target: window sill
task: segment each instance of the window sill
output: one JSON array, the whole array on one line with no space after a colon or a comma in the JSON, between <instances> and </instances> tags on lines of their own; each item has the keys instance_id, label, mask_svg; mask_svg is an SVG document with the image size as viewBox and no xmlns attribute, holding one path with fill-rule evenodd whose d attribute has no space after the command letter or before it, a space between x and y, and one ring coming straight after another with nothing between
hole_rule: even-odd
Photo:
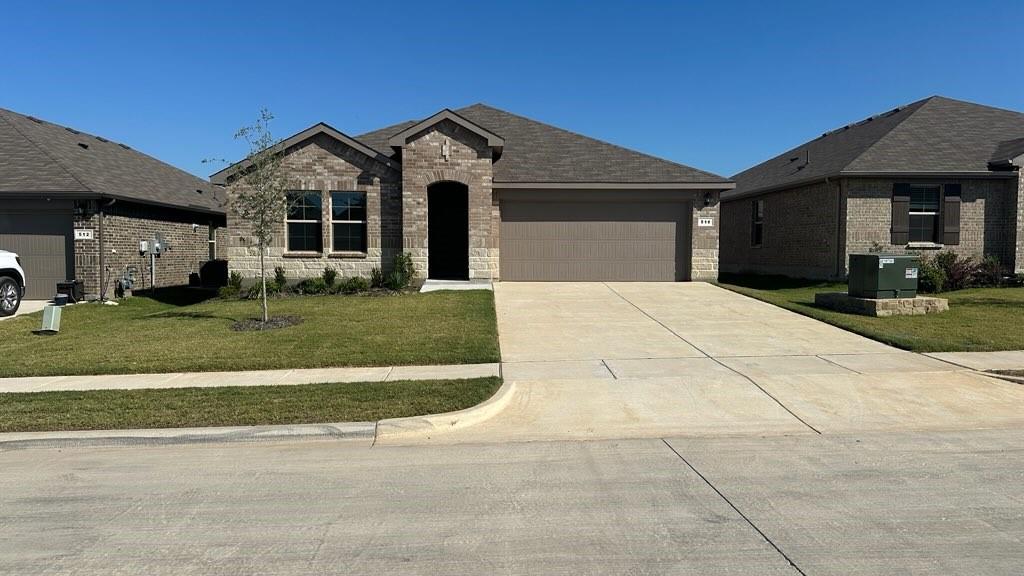
<instances>
[{"instance_id":1,"label":"window sill","mask_svg":"<svg viewBox=\"0 0 1024 576\"><path fill-rule=\"evenodd\" d=\"M945 246L941 244L930 242L911 242L906 245L906 249L929 250L942 250Z\"/></svg>"},{"instance_id":2,"label":"window sill","mask_svg":"<svg viewBox=\"0 0 1024 576\"><path fill-rule=\"evenodd\" d=\"M282 254L282 257L287 258L320 258L324 255L322 252L310 251L292 251L290 252L286 252Z\"/></svg>"},{"instance_id":3,"label":"window sill","mask_svg":"<svg viewBox=\"0 0 1024 576\"><path fill-rule=\"evenodd\" d=\"M337 259L367 259L367 252L332 252L328 254L328 258Z\"/></svg>"}]
</instances>

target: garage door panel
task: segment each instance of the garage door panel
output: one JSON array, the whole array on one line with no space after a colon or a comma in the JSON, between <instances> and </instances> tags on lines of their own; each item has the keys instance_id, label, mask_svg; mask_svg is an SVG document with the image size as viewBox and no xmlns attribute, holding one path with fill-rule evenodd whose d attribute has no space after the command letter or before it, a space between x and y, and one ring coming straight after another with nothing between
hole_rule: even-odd
<instances>
[{"instance_id":1,"label":"garage door panel","mask_svg":"<svg viewBox=\"0 0 1024 576\"><path fill-rule=\"evenodd\" d=\"M50 299L56 291L56 283L66 281L73 268L72 227L72 217L70 213L0 213L0 249L18 253L27 278L27 299Z\"/></svg>"},{"instance_id":2,"label":"garage door panel","mask_svg":"<svg viewBox=\"0 0 1024 576\"><path fill-rule=\"evenodd\" d=\"M502 280L569 281L671 281L685 279L690 248L689 221L690 207L689 203L535 202L506 202L502 206L501 245L500 256Z\"/></svg>"}]
</instances>

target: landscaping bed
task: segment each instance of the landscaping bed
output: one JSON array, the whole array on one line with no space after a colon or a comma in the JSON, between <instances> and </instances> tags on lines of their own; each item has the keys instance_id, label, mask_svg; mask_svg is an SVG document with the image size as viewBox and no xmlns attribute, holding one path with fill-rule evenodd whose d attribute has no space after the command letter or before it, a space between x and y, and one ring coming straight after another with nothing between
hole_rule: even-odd
<instances>
[{"instance_id":1,"label":"landscaping bed","mask_svg":"<svg viewBox=\"0 0 1024 576\"><path fill-rule=\"evenodd\" d=\"M379 298L350 295L294 296L270 301L271 316L299 316L301 324L263 331L234 331L232 325L260 315L258 301L212 298L210 293L186 289L168 289L149 296L138 296L120 301L120 305L83 304L64 308L60 334L39 337L31 332L39 327L39 314L9 319L0 324L0 374L5 377L98 374L217 371L331 367L489 363L500 360L493 297L490 291L443 291L424 294L408 293Z\"/></svg>"},{"instance_id":2,"label":"landscaping bed","mask_svg":"<svg viewBox=\"0 0 1024 576\"><path fill-rule=\"evenodd\" d=\"M108 429L163 428L353 422L441 413L468 408L489 399L501 385L499 377L462 380L406 381L239 387L39 392L0 394L0 432L57 431Z\"/></svg>"},{"instance_id":3,"label":"landscaping bed","mask_svg":"<svg viewBox=\"0 0 1024 576\"><path fill-rule=\"evenodd\" d=\"M815 293L845 291L847 285L768 276L733 276L723 275L720 280L720 286L734 291L828 323L899 348L921 352L995 351L1024 349L1024 299L1024 287L976 288L943 293L938 295L949 300L950 311L939 314L923 316L900 316L879 318L847 314L819 307L814 304Z\"/></svg>"}]
</instances>

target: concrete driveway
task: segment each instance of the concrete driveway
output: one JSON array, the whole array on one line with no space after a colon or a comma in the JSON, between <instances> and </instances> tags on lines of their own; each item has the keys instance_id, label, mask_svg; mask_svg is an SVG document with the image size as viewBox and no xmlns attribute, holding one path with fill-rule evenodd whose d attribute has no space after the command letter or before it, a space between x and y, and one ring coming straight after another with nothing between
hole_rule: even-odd
<instances>
[{"instance_id":1,"label":"concrete driveway","mask_svg":"<svg viewBox=\"0 0 1024 576\"><path fill-rule=\"evenodd\" d=\"M1005 427L1024 424L1024 387L984 376L942 360L900 350L707 283L501 283L494 286L505 380L511 383L512 397L506 408L483 423L419 436L384 438L384 442L537 440L753 434L778 434Z\"/></svg>"},{"instance_id":2,"label":"concrete driveway","mask_svg":"<svg viewBox=\"0 0 1024 576\"><path fill-rule=\"evenodd\" d=\"M45 306L50 303L50 301L42 300L23 300L17 312L12 316L0 317L0 321L24 315L42 311Z\"/></svg>"}]
</instances>

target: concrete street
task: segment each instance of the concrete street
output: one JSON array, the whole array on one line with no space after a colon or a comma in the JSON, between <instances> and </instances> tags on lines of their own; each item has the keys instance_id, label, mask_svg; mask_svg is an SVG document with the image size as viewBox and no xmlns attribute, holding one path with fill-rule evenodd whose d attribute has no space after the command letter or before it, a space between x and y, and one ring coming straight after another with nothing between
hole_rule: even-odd
<instances>
[{"instance_id":1,"label":"concrete street","mask_svg":"<svg viewBox=\"0 0 1024 576\"><path fill-rule=\"evenodd\" d=\"M291 443L12 450L0 454L0 573L22 576L38 574L277 574L815 574L1018 575L1024 562L1024 431L1005 430L917 433L532 443L371 448L367 442L315 441Z\"/></svg>"}]
</instances>

